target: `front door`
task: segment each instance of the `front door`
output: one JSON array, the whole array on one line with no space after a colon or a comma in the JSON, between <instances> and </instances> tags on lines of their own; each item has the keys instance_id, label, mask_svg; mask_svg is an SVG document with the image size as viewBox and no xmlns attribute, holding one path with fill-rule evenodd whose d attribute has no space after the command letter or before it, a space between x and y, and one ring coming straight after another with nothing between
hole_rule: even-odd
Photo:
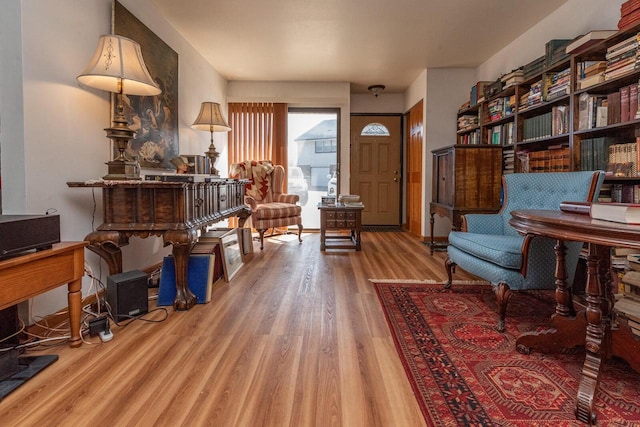
<instances>
[{"instance_id":1,"label":"front door","mask_svg":"<svg viewBox=\"0 0 640 427\"><path fill-rule=\"evenodd\" d=\"M401 199L400 195L401 163L401 116L351 116L351 136L350 193L361 195L361 200L365 206L362 216L362 223L366 225L400 225Z\"/></svg>"}]
</instances>

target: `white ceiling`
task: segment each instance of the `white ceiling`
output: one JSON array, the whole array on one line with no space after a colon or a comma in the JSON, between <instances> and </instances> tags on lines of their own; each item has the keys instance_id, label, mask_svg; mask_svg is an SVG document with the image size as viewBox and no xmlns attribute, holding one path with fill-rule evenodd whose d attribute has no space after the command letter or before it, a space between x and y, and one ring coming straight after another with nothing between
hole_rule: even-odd
<instances>
[{"instance_id":1,"label":"white ceiling","mask_svg":"<svg viewBox=\"0 0 640 427\"><path fill-rule=\"evenodd\" d=\"M567 1L564 0L295 0L152 0L167 19L214 67L225 79L244 81L321 81L350 82L352 93L365 92L368 85L386 84L385 93L402 93L425 68L450 67L476 67Z\"/></svg>"}]
</instances>

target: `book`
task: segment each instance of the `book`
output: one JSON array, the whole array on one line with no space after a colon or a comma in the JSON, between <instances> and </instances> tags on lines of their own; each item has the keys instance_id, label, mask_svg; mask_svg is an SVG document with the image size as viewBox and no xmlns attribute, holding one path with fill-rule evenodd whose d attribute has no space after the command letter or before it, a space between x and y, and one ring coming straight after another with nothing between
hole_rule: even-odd
<instances>
[{"instance_id":1,"label":"book","mask_svg":"<svg viewBox=\"0 0 640 427\"><path fill-rule=\"evenodd\" d=\"M215 255L204 255L198 254L189 256L187 277L189 290L196 296L196 303L201 304L210 302L214 268L215 262ZM175 299L176 293L176 275L174 257L168 256L163 259L158 292L157 306L172 306Z\"/></svg>"},{"instance_id":2,"label":"book","mask_svg":"<svg viewBox=\"0 0 640 427\"><path fill-rule=\"evenodd\" d=\"M565 49L565 53L576 53L581 51L605 39L610 37L619 31L615 30L593 30L569 43Z\"/></svg>"},{"instance_id":3,"label":"book","mask_svg":"<svg viewBox=\"0 0 640 427\"><path fill-rule=\"evenodd\" d=\"M614 305L614 310L625 317L634 321L640 322L640 301L637 301L631 298L624 297L616 301Z\"/></svg>"},{"instance_id":4,"label":"book","mask_svg":"<svg viewBox=\"0 0 640 427\"><path fill-rule=\"evenodd\" d=\"M597 219L621 223L632 224L640 224L640 204L624 203L591 203L590 214L593 219Z\"/></svg>"}]
</instances>

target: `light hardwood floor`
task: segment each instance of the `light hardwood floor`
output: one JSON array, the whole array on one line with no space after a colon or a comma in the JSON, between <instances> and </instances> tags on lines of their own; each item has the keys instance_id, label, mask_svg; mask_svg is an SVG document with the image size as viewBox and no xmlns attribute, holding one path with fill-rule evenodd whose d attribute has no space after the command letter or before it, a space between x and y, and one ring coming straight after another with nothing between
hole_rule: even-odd
<instances>
[{"instance_id":1,"label":"light hardwood floor","mask_svg":"<svg viewBox=\"0 0 640 427\"><path fill-rule=\"evenodd\" d=\"M197 306L186 312L169 311L168 319L161 323L134 322L123 328L113 327L114 339L104 345L96 338L88 339L95 344L72 350L65 345L47 351L59 355L59 360L0 402L0 426L116 426L133 425L200 426L423 426L424 421L398 357L382 311L368 278L423 279L445 280L444 254L437 252L432 257L427 247L410 233L392 232L364 233L362 251L319 252L319 233L304 233L301 245L293 235L266 240L264 251L258 250L233 280L215 288L212 303ZM459 269L455 278L464 280L473 278ZM154 313L146 318L159 320L161 313Z\"/></svg>"}]
</instances>

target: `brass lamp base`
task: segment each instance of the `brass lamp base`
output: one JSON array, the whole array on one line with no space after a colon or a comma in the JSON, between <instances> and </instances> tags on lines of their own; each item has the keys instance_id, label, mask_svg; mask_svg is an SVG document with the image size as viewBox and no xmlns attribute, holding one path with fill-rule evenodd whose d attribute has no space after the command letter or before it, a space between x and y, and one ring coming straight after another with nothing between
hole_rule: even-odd
<instances>
[{"instance_id":1,"label":"brass lamp base","mask_svg":"<svg viewBox=\"0 0 640 427\"><path fill-rule=\"evenodd\" d=\"M136 163L129 161L118 161L114 160L106 163L108 167L108 174L101 179L108 180L141 180Z\"/></svg>"}]
</instances>

